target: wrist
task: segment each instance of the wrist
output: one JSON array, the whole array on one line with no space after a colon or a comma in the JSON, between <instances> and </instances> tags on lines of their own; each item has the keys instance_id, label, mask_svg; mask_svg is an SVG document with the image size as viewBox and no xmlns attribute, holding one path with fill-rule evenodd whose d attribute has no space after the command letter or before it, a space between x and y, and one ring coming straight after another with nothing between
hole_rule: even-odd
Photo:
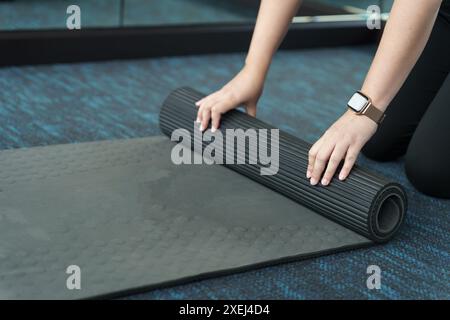
<instances>
[{"instance_id":1,"label":"wrist","mask_svg":"<svg viewBox=\"0 0 450 320\"><path fill-rule=\"evenodd\" d=\"M390 101L388 97L382 93L378 92L378 90L376 90L368 86L363 86L360 91L367 95L371 100L374 105L380 110L383 112L385 112Z\"/></svg>"},{"instance_id":2,"label":"wrist","mask_svg":"<svg viewBox=\"0 0 450 320\"><path fill-rule=\"evenodd\" d=\"M385 116L384 111L375 106L370 96L365 93L361 91L356 91L352 96L348 102L347 105L349 109L359 116L365 116L373 121L377 124L380 124L383 120Z\"/></svg>"},{"instance_id":3,"label":"wrist","mask_svg":"<svg viewBox=\"0 0 450 320\"><path fill-rule=\"evenodd\" d=\"M354 111L350 109L348 109L344 114L344 118L346 118L353 124L369 128L375 127L373 128L378 128L379 124L377 123L365 116L357 113Z\"/></svg>"},{"instance_id":4,"label":"wrist","mask_svg":"<svg viewBox=\"0 0 450 320\"><path fill-rule=\"evenodd\" d=\"M247 58L244 65L243 69L247 71L254 76L260 78L264 79L265 78L269 68L271 62L267 63L253 61L248 58Z\"/></svg>"}]
</instances>

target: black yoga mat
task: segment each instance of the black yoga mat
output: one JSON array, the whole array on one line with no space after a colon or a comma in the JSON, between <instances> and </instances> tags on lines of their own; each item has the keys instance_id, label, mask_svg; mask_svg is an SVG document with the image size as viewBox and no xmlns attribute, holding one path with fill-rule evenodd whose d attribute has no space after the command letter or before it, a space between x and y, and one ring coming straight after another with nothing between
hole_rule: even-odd
<instances>
[{"instance_id":1,"label":"black yoga mat","mask_svg":"<svg viewBox=\"0 0 450 320\"><path fill-rule=\"evenodd\" d=\"M391 238L395 233L403 220L406 209L406 197L401 185L369 172L357 166L354 167L349 177L344 181L335 178L332 184L326 187L320 186L311 186L306 176L307 161L310 144L280 130L278 148L271 151L279 153L279 169L275 175L261 175L262 166L259 162L253 165L249 165L249 153L257 151L250 149L248 141L242 143L239 150L237 139L233 138L235 161L226 166L288 197L322 215L376 242L382 242ZM194 123L197 113L195 102L201 99L204 95L190 88L182 88L173 92L166 100L160 113L160 127L166 135L171 136L173 131L181 128L187 130L191 138L188 142L189 146L194 147L194 137L199 141L203 151L209 145L212 139L206 141L199 135L193 133L198 129ZM237 110L233 110L222 116L220 128L224 140L220 155L224 154L227 143L226 134L227 129L277 129L272 126ZM242 158L248 165L236 164L240 149ZM258 148L270 147L269 143L257 145ZM186 144L186 139L179 139Z\"/></svg>"},{"instance_id":2,"label":"black yoga mat","mask_svg":"<svg viewBox=\"0 0 450 320\"><path fill-rule=\"evenodd\" d=\"M0 298L53 299L71 299L116 296L213 276L365 246L391 237L397 226L380 238L375 223L390 226L389 220L398 216L399 223L404 214L405 200L401 187L357 168L347 182L324 189L320 187L314 190L306 185L301 185L303 172L299 172L297 178L287 176L289 170L284 159L285 145L297 146L299 160L306 144L298 144L296 138L280 133L280 169L276 176L256 177L255 172L240 165L231 166L232 170L220 165L174 165L171 160L171 153L175 144L164 136L147 138L86 143L0 151ZM199 95L195 91L184 89L175 91L166 101L161 114L162 131L169 133L171 126L185 123L188 131L194 119L195 107L192 103ZM234 122L242 118L262 126L267 125L234 111L225 117L221 128L237 125L244 129L247 124ZM69 289L73 279L73 266L79 267L81 289ZM384 221L376 212L395 211L399 214ZM289 188L281 189L283 178Z\"/></svg>"}]
</instances>

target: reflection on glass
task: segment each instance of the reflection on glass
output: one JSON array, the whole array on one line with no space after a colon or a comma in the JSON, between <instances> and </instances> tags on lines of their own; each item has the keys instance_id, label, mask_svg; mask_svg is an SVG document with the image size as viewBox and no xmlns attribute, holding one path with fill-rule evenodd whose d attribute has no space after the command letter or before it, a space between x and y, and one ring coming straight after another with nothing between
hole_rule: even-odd
<instances>
[{"instance_id":1,"label":"reflection on glass","mask_svg":"<svg viewBox=\"0 0 450 320\"><path fill-rule=\"evenodd\" d=\"M383 13L389 12L392 6L393 0L315 0L318 2L340 7L352 13L362 13L366 12L367 8L372 5L378 5Z\"/></svg>"},{"instance_id":2,"label":"reflection on glass","mask_svg":"<svg viewBox=\"0 0 450 320\"><path fill-rule=\"evenodd\" d=\"M66 28L66 20L68 16L66 12L68 6L75 4L81 7L81 20L82 28L97 27L115 27L119 26L119 10L120 12L119 0L24 0L0 0L0 30L18 30L41 29L62 29Z\"/></svg>"},{"instance_id":3,"label":"reflection on glass","mask_svg":"<svg viewBox=\"0 0 450 320\"><path fill-rule=\"evenodd\" d=\"M189 24L232 23L253 23L257 15L260 0L0 0L0 30L47 29L65 29L67 16L66 10L69 5L78 5L81 9L81 28L101 27L181 25ZM352 14L361 14L361 16L355 16L354 19L364 19L364 15L368 6L375 4L380 6L383 12L389 12L393 0L384 1L380 0L304 0L297 16L308 18L295 20L298 21L323 21L342 20ZM322 20L313 18L325 16Z\"/></svg>"},{"instance_id":4,"label":"reflection on glass","mask_svg":"<svg viewBox=\"0 0 450 320\"><path fill-rule=\"evenodd\" d=\"M139 26L185 24L226 23L235 23L242 22L251 23L255 21L261 0L166 0L162 1L154 0L125 0L124 17L124 26ZM300 10L296 15L301 16L334 15L349 14L352 13L343 7L346 1L339 2L315 0L304 0Z\"/></svg>"},{"instance_id":5,"label":"reflection on glass","mask_svg":"<svg viewBox=\"0 0 450 320\"><path fill-rule=\"evenodd\" d=\"M124 26L152 25L214 23L235 22L250 22L254 21L257 13L258 3L253 3L253 1L237 0L238 1L230 0L166 0L162 1L154 0L125 0L124 21Z\"/></svg>"},{"instance_id":6,"label":"reflection on glass","mask_svg":"<svg viewBox=\"0 0 450 320\"><path fill-rule=\"evenodd\" d=\"M360 13L364 11L366 11L367 7L374 4L379 5L380 1L376 0L318 0L318 2L327 3L327 4L339 6L349 11L350 12Z\"/></svg>"}]
</instances>

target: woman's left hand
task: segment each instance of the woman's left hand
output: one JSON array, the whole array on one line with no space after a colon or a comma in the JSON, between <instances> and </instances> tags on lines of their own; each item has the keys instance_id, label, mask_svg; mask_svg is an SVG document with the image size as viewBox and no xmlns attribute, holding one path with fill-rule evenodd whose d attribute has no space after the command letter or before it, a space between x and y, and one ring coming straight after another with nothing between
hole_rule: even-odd
<instances>
[{"instance_id":1,"label":"woman's left hand","mask_svg":"<svg viewBox=\"0 0 450 320\"><path fill-rule=\"evenodd\" d=\"M345 159L344 164L339 174L339 179L342 180L346 179L354 165L360 151L364 145L373 135L376 131L378 126L374 121L363 115L358 115L349 109L345 114L338 119L311 148L309 152L308 167L306 175L312 185L316 185L321 179L321 184L325 186L329 184L332 179L341 160Z\"/></svg>"}]
</instances>

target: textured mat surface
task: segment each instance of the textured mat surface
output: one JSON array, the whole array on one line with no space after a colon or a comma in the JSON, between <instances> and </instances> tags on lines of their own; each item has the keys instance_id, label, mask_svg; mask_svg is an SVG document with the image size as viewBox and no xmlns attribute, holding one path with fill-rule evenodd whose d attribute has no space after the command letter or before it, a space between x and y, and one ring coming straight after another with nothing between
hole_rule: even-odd
<instances>
[{"instance_id":1,"label":"textured mat surface","mask_svg":"<svg viewBox=\"0 0 450 320\"><path fill-rule=\"evenodd\" d=\"M273 261L277 262L367 244L367 239L224 167L203 165L177 166L170 161L170 154L173 144L165 136L121 141L64 145L0 152L0 210L2 217L0 228L0 299L85 298L163 284L186 278L194 278L204 275ZM81 269L81 290L68 290L66 269L73 264Z\"/></svg>"},{"instance_id":2,"label":"textured mat surface","mask_svg":"<svg viewBox=\"0 0 450 320\"><path fill-rule=\"evenodd\" d=\"M0 148L5 149L99 140L141 137L160 134L158 116L160 103L175 87L190 85L204 92L210 92L220 87L238 71L245 59L244 53L176 58L149 59L132 61L6 68L0 69ZM450 259L450 201L432 198L417 192L408 181L404 173L402 160L380 164L360 156L358 162L368 168L397 181L405 186L409 201L407 217L397 236L387 244L280 265L151 291L129 297L135 299L219 299L262 299L375 299L450 298L450 271L448 267ZM343 47L334 48L280 52L275 56L259 106L258 117L310 142L314 142L342 112L348 98L362 82L373 55L373 47ZM382 285L380 290L368 290L366 268L374 263L382 269Z\"/></svg>"}]
</instances>

